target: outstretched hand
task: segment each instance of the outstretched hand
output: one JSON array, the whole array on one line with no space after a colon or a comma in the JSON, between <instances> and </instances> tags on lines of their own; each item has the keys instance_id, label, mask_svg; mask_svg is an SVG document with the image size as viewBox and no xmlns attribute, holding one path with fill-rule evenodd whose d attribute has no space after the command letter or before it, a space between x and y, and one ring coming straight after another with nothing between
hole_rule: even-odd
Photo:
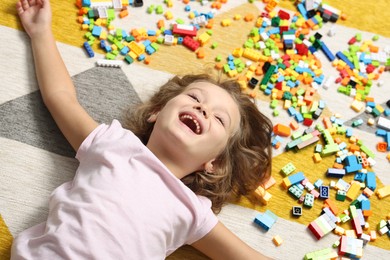
<instances>
[{"instance_id":1,"label":"outstretched hand","mask_svg":"<svg viewBox=\"0 0 390 260\"><path fill-rule=\"evenodd\" d=\"M52 18L50 4L49 0L19 0L16 5L16 8L22 24L25 30L30 37L31 38L38 36L47 32L51 32L51 24Z\"/></svg>"}]
</instances>

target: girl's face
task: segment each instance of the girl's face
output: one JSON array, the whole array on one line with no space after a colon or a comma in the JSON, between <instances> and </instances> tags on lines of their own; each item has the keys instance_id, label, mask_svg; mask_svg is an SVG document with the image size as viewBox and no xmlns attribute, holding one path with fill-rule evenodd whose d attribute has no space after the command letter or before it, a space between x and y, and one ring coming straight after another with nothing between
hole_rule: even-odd
<instances>
[{"instance_id":1,"label":"girl's face","mask_svg":"<svg viewBox=\"0 0 390 260\"><path fill-rule=\"evenodd\" d=\"M235 132L239 130L240 120L240 114L238 106L229 93L220 87L208 82L196 82L191 84L180 94L169 101L160 112L151 117L150 121L155 121L155 125L147 146L154 152L159 159L168 164L181 164L182 168L186 168L186 174L199 170L207 170L212 173L212 162L225 148L229 139Z\"/></svg>"}]
</instances>

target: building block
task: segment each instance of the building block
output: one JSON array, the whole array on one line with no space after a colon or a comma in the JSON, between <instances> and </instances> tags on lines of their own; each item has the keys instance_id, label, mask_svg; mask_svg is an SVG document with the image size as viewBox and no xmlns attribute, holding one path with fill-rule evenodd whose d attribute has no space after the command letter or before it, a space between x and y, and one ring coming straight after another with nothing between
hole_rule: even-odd
<instances>
[{"instance_id":1,"label":"building block","mask_svg":"<svg viewBox=\"0 0 390 260\"><path fill-rule=\"evenodd\" d=\"M302 214L302 207L300 206L293 206L292 209L292 215L295 216L301 216Z\"/></svg>"},{"instance_id":2,"label":"building block","mask_svg":"<svg viewBox=\"0 0 390 260\"><path fill-rule=\"evenodd\" d=\"M265 230L267 231L273 226L276 221L278 217L273 213L269 210L265 211L267 212L257 214L254 220L254 222Z\"/></svg>"},{"instance_id":3,"label":"building block","mask_svg":"<svg viewBox=\"0 0 390 260\"><path fill-rule=\"evenodd\" d=\"M91 44L90 46L88 42L84 42L84 43L83 45L85 50L90 58L94 57L95 55L95 54L92 49Z\"/></svg>"},{"instance_id":4,"label":"building block","mask_svg":"<svg viewBox=\"0 0 390 260\"><path fill-rule=\"evenodd\" d=\"M367 172L366 177L366 187L367 187L373 191L375 191L376 187L376 176L374 172Z\"/></svg>"},{"instance_id":5,"label":"building block","mask_svg":"<svg viewBox=\"0 0 390 260\"><path fill-rule=\"evenodd\" d=\"M336 194L336 200L341 201L345 201L346 197L346 191L342 190L338 190Z\"/></svg>"},{"instance_id":6,"label":"building block","mask_svg":"<svg viewBox=\"0 0 390 260\"><path fill-rule=\"evenodd\" d=\"M324 206L329 208L332 212L334 215L338 215L338 211L339 211L336 204L330 199L326 199L325 202Z\"/></svg>"},{"instance_id":7,"label":"building block","mask_svg":"<svg viewBox=\"0 0 390 260\"><path fill-rule=\"evenodd\" d=\"M305 196L305 201L304 199L303 205L310 208L313 207L314 203L314 198L316 197L312 194L307 193Z\"/></svg>"},{"instance_id":8,"label":"building block","mask_svg":"<svg viewBox=\"0 0 390 260\"><path fill-rule=\"evenodd\" d=\"M273 132L277 135L281 136L286 137L290 136L291 132L291 131L290 127L282 124L275 124L273 128Z\"/></svg>"},{"instance_id":9,"label":"building block","mask_svg":"<svg viewBox=\"0 0 390 260\"><path fill-rule=\"evenodd\" d=\"M328 167L327 173L327 177L329 177L342 178L346 173L345 169L329 168Z\"/></svg>"},{"instance_id":10,"label":"building block","mask_svg":"<svg viewBox=\"0 0 390 260\"><path fill-rule=\"evenodd\" d=\"M308 227L312 232L315 237L319 240L324 236L329 233L336 228L336 224L332 221L328 215L324 213L319 217L313 221L308 225Z\"/></svg>"},{"instance_id":11,"label":"building block","mask_svg":"<svg viewBox=\"0 0 390 260\"><path fill-rule=\"evenodd\" d=\"M296 167L290 162L284 166L281 170L282 173L286 176L287 176L293 172L294 170L295 172Z\"/></svg>"},{"instance_id":12,"label":"building block","mask_svg":"<svg viewBox=\"0 0 390 260\"><path fill-rule=\"evenodd\" d=\"M346 236L342 236L340 239L340 243L339 250L338 254L341 256L344 256L352 258L362 258L363 254L363 240L362 240L355 238Z\"/></svg>"},{"instance_id":13,"label":"building block","mask_svg":"<svg viewBox=\"0 0 390 260\"><path fill-rule=\"evenodd\" d=\"M386 185L388 186L385 186L377 190L376 193L379 199L385 198L386 197L390 195L390 185Z\"/></svg>"},{"instance_id":14,"label":"building block","mask_svg":"<svg viewBox=\"0 0 390 260\"><path fill-rule=\"evenodd\" d=\"M255 190L254 195L257 199L265 205L267 205L269 201L272 197L272 195L261 186L260 186Z\"/></svg>"},{"instance_id":15,"label":"building block","mask_svg":"<svg viewBox=\"0 0 390 260\"><path fill-rule=\"evenodd\" d=\"M184 36L194 37L197 35L197 31L196 27L192 25L174 24L172 30L173 34L175 34L186 37Z\"/></svg>"},{"instance_id":16,"label":"building block","mask_svg":"<svg viewBox=\"0 0 390 260\"><path fill-rule=\"evenodd\" d=\"M332 248L327 248L319 250L317 250L306 254L305 253L304 260L314 260L331 259L336 259L338 256L337 252L333 251ZM307 3L308 0L306 0Z\"/></svg>"},{"instance_id":17,"label":"building block","mask_svg":"<svg viewBox=\"0 0 390 260\"><path fill-rule=\"evenodd\" d=\"M353 182L351 185L351 186L348 190L346 195L348 199L353 200L357 197L361 187L359 182Z\"/></svg>"},{"instance_id":18,"label":"building block","mask_svg":"<svg viewBox=\"0 0 390 260\"><path fill-rule=\"evenodd\" d=\"M329 186L320 186L319 189L319 198L324 199L328 199L329 197L329 190L330 190Z\"/></svg>"},{"instance_id":19,"label":"building block","mask_svg":"<svg viewBox=\"0 0 390 260\"><path fill-rule=\"evenodd\" d=\"M283 242L283 240L279 235L275 235L277 236L274 236L272 240L273 242L276 246L280 246Z\"/></svg>"},{"instance_id":20,"label":"building block","mask_svg":"<svg viewBox=\"0 0 390 260\"><path fill-rule=\"evenodd\" d=\"M297 185L293 185L287 190L298 199L302 196L303 193L303 189L300 189Z\"/></svg>"}]
</instances>

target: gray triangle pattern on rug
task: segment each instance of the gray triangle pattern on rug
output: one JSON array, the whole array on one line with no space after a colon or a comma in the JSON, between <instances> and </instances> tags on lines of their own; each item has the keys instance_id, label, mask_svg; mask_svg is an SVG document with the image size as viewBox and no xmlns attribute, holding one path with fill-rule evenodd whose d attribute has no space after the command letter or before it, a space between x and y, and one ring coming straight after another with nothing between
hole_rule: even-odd
<instances>
[{"instance_id":1,"label":"gray triangle pattern on rug","mask_svg":"<svg viewBox=\"0 0 390 260\"><path fill-rule=\"evenodd\" d=\"M44 105L39 91L37 91L12 100L0 105L0 115L1 121L0 132L0 136L17 141L58 154L69 157L74 157L75 153L72 148L62 134L47 109ZM74 76L72 79L76 87L79 101L89 114L99 123L110 123L114 118L122 122L124 112L132 106L141 103L141 100L126 76L122 70L117 68L111 68L95 67Z\"/></svg>"},{"instance_id":2,"label":"gray triangle pattern on rug","mask_svg":"<svg viewBox=\"0 0 390 260\"><path fill-rule=\"evenodd\" d=\"M370 113L364 112L363 112L349 120L345 121L344 124L346 126L352 126L353 122L359 119L362 119L364 123L356 127L357 128L360 130L373 134L375 134L375 133L377 129L376 124L378 120L379 117L374 117L374 115ZM369 118L374 118L375 122L375 124L371 126L367 124ZM386 102L385 102L381 104L380 104L383 108L387 108Z\"/></svg>"}]
</instances>

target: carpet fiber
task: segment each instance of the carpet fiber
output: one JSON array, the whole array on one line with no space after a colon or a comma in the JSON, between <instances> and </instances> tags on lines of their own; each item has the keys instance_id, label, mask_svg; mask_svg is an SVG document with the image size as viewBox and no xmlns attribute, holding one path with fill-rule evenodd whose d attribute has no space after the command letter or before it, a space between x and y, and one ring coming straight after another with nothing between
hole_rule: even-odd
<instances>
[{"instance_id":1,"label":"carpet fiber","mask_svg":"<svg viewBox=\"0 0 390 260\"><path fill-rule=\"evenodd\" d=\"M61 184L73 178L77 164L73 151L60 132L42 102L35 77L29 40L18 21L13 0L5 0L0 2L0 33L4 38L0 43L0 76L2 80L0 90L0 260L8 260L13 237L25 229L46 220L48 199L52 191ZM198 59L195 53L182 46L162 46L153 54L149 66L137 61L130 65L124 64L121 69L96 67L95 62L103 57L103 52L94 45L95 58L88 58L82 48L85 33L77 22L77 9L73 1L52 1L53 17L53 28L60 52L75 84L81 103L97 121L107 123L116 118L120 120L126 109L147 99L158 87L175 74L198 73L214 70L215 58L220 54L224 59L235 49L243 46L255 22L247 22L242 18L250 13L256 17L265 9L263 1L230 0L216 12L211 40L203 49L206 55L204 59ZM340 237L332 233L317 241L307 228L308 224L320 215L324 202L316 199L313 208L303 208L303 215L298 218L291 217L291 207L299 204L281 185L284 176L280 173L281 168L290 162L312 182L322 178L327 185L330 180L325 175L326 170L334 164L335 156L324 157L320 163L315 163L312 159L315 144L296 152L283 150L291 138L283 138L280 149L274 149L273 176L277 183L268 190L272 197L267 205L252 202L246 198L226 206L218 216L223 223L252 247L275 259L302 259L306 253L329 247ZM328 4L347 14L347 20L328 23L310 34L318 32L324 35L322 39L333 53L349 49L347 42L357 33L361 33L363 41L372 39L375 34L380 36L374 44L389 55L390 41L390 17L386 12L390 6L387 0L372 1L352 0L344 1L328 0ZM375 145L384 139L375 135L376 127L367 125L367 120L374 117L363 112L358 113L350 108L353 98L337 92L338 85L334 83L327 89L319 87L314 97L325 101L327 107L323 115L339 114L345 126L350 126L358 119L362 118L365 124L353 129L355 134L375 155L376 165L371 169L377 174L377 189L390 184L390 166L385 153L378 152ZM163 1L145 1L143 8L129 7L129 16L123 19L115 18L114 26L128 30L135 28L156 28L156 21L163 18L168 26L172 21L156 14L147 14L146 9L151 5L162 5L164 10L169 10ZM385 234L364 247L363 259L390 259L390 240ZM370 90L370 96L385 109L390 96L390 72L383 72ZM260 110L271 117L274 124L280 123L288 124L292 119L279 103L279 116L273 116L274 109L270 107L270 97L258 91L253 93ZM370 198L373 214L368 220L371 230L375 230L378 223L390 214L390 197L380 199L375 195ZM254 216L268 209L275 213L279 219L267 233L253 223ZM207 259L203 255L186 245L167 259ZM323 54L319 54L324 76L338 77L338 73ZM172 13L175 19L180 18L189 23L182 1L173 1ZM282 9L292 13L298 11L291 1L281 1L276 10ZM342 202L334 200L336 191L332 188L330 195L341 211L347 209L351 201ZM200 12L208 12L210 7L193 0L191 8ZM284 241L280 248L271 243L274 235L280 235ZM231 19L231 25L226 27L220 25L226 19ZM331 28L336 34L331 37L326 34ZM353 229L349 222L341 226L347 229ZM344 141L348 142L344 135L334 135ZM303 132L307 127L300 125L298 131ZM354 179L351 175L345 177L346 182ZM217 43L218 47L210 49L211 43ZM234 20L235 15L240 15L242 19ZM379 81L384 83L378 86Z\"/></svg>"}]
</instances>

